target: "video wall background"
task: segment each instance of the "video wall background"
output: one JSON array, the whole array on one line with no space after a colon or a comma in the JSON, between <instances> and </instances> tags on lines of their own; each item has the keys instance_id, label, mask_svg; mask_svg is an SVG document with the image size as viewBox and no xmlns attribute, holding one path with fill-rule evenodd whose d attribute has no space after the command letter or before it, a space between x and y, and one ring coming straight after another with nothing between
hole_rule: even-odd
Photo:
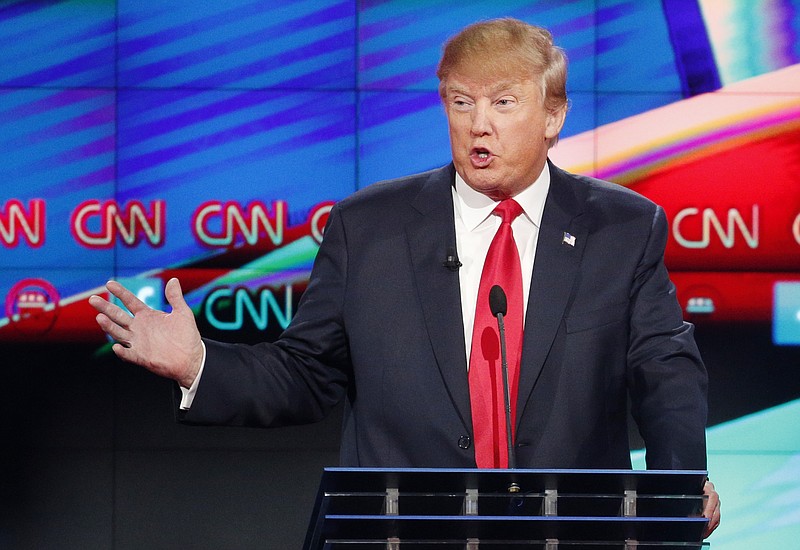
<instances>
[{"instance_id":1,"label":"video wall background","mask_svg":"<svg viewBox=\"0 0 800 550\"><path fill-rule=\"evenodd\" d=\"M664 206L672 226L666 257L686 317L695 323L711 376L710 472L723 498L724 524L710 541L722 548L789 547L800 535L800 290L800 4L789 0L599 0L485 1L341 0L275 1L0 1L0 299L0 349L14 349L0 364L18 383L25 375L24 350L47 346L67 369L73 360L58 351L78 343L97 364L114 364L86 299L110 278L121 279L152 307L164 308L163 285L170 276L179 276L205 336L234 341L274 339L289 321L305 286L331 204L368 184L449 163L449 141L434 74L443 42L465 25L484 18L511 16L548 27L570 58L568 90L572 106L552 161L567 170L601 177L635 189ZM108 475L118 483L109 500L114 508L127 496L117 478L122 468L118 433L125 422L112 420ZM112 537L125 537L125 517L118 511Z\"/></svg>"}]
</instances>

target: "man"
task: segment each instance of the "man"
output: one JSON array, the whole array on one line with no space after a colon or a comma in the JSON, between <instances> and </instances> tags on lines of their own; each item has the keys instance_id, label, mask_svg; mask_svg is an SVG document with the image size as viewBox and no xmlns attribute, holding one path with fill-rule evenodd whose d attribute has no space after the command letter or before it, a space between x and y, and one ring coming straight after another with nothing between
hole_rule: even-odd
<instances>
[{"instance_id":1,"label":"man","mask_svg":"<svg viewBox=\"0 0 800 550\"><path fill-rule=\"evenodd\" d=\"M447 43L437 74L449 126L453 163L445 168L367 187L333 207L307 289L292 323L277 342L248 346L202 341L176 279L169 282L165 291L173 313L151 311L120 285L111 281L107 287L135 316L95 296L91 298L100 326L118 342L113 349L118 356L180 383L187 423L274 426L319 420L342 399L346 400L341 449L342 465L372 467L501 467L549 468L631 468L626 419L628 398L646 446L649 469L705 469L706 373L692 336L694 328L684 322L663 262L668 227L662 209L625 188L564 172L547 162L547 151L556 141L566 116L566 59L547 31L509 18L471 25ZM506 289L509 389L505 388L488 296L493 283ZM712 484L707 483L709 532L719 523L719 501ZM510 438L501 414L507 394Z\"/></svg>"}]
</instances>

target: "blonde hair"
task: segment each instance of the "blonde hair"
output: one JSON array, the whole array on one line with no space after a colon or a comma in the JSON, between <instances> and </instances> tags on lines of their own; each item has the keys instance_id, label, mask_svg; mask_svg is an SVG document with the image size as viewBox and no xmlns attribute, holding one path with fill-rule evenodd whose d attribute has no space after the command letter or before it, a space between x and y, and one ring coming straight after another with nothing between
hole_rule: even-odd
<instances>
[{"instance_id":1,"label":"blonde hair","mask_svg":"<svg viewBox=\"0 0 800 550\"><path fill-rule=\"evenodd\" d=\"M521 77L541 80L545 108L552 113L566 108L568 102L566 93L567 59L563 50L554 45L551 33L545 28L532 25L513 18L501 18L476 23L468 26L445 43L443 54L438 66L437 75L440 81L439 92L445 98L447 78L451 72L467 63L471 66L476 66L490 74L511 74L522 71Z\"/></svg>"}]
</instances>

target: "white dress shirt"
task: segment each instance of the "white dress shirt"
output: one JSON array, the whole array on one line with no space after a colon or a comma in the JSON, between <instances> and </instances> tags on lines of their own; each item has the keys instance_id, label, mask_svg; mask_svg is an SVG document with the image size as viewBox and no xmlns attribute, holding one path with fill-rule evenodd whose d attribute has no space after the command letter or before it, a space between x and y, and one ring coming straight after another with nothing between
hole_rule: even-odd
<instances>
[{"instance_id":1,"label":"white dress shirt","mask_svg":"<svg viewBox=\"0 0 800 550\"><path fill-rule=\"evenodd\" d=\"M456 241L458 256L463 265L459 270L459 274L465 344L468 356L470 352L477 298L482 270L491 242L501 223L501 218L491 214L498 202L473 189L457 173L453 195ZM520 255L524 301L523 310L525 315L531 280L536 248L544 207L550 184L550 174L547 164L535 182L513 198L525 211L512 222L513 235Z\"/></svg>"}]
</instances>

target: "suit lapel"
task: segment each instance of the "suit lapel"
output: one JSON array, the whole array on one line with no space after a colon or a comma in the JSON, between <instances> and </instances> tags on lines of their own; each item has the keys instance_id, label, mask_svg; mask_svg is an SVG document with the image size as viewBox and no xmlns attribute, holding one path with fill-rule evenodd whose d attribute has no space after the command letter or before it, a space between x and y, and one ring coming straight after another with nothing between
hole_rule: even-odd
<instances>
[{"instance_id":1,"label":"suit lapel","mask_svg":"<svg viewBox=\"0 0 800 550\"><path fill-rule=\"evenodd\" d=\"M454 180L454 169L451 165L433 173L412 204L421 215L406 226L406 231L414 275L430 341L442 378L467 430L471 430L471 419L465 348L458 271L449 269L443 265L449 248L455 249L455 229L451 188Z\"/></svg>"},{"instance_id":2,"label":"suit lapel","mask_svg":"<svg viewBox=\"0 0 800 550\"><path fill-rule=\"evenodd\" d=\"M430 341L441 375L466 429L472 429L458 271L452 271L443 266L449 247L455 247L455 225L453 216L452 193L454 170L451 166L434 172L411 204L420 214L405 227L413 271ZM538 240L527 310L518 398L517 423L523 414L525 406L540 374L570 299L574 282L588 237L588 229L581 215L586 195L579 181L551 165L551 187L547 198ZM575 238L574 246L564 242L565 231Z\"/></svg>"},{"instance_id":3,"label":"suit lapel","mask_svg":"<svg viewBox=\"0 0 800 550\"><path fill-rule=\"evenodd\" d=\"M519 386L517 423L521 417L545 362L571 296L574 281L578 271L582 254L588 238L588 229L581 218L585 194L579 181L551 165L551 185L546 202L538 240L527 308L522 361ZM572 244L565 242L565 232L575 239Z\"/></svg>"}]
</instances>

